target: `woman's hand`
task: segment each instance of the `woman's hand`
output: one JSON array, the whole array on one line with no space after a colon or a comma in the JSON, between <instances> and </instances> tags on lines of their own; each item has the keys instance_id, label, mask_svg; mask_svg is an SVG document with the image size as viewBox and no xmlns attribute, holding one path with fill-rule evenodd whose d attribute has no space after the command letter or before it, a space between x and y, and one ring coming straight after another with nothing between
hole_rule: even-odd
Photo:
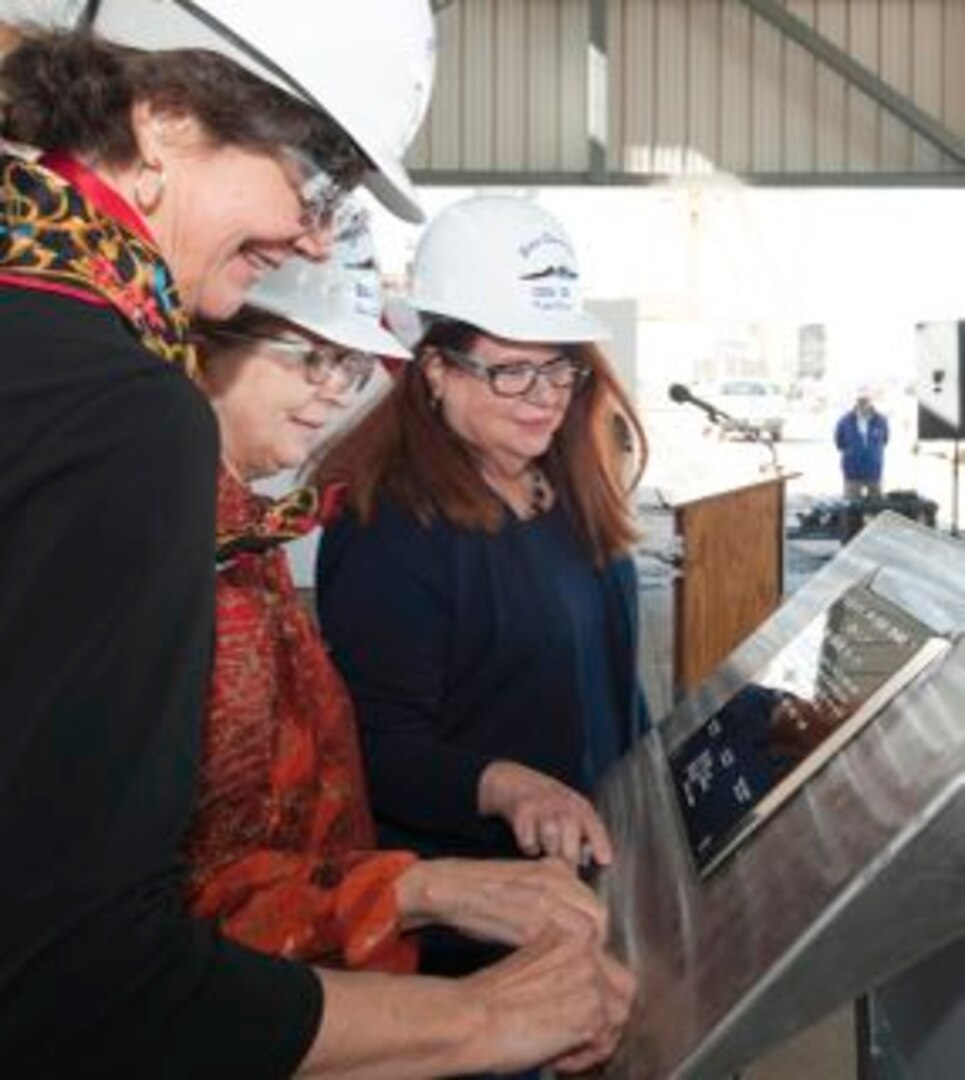
<instances>
[{"instance_id":1,"label":"woman's hand","mask_svg":"<svg viewBox=\"0 0 965 1080\"><path fill-rule=\"evenodd\" d=\"M617 1049L630 1016L636 992L636 981L632 973L613 957L603 953L600 958L601 974L605 982L601 995L604 1012L603 1020L593 1038L581 1046L549 1063L557 1073L582 1073L609 1060Z\"/></svg>"},{"instance_id":2,"label":"woman's hand","mask_svg":"<svg viewBox=\"0 0 965 1080\"><path fill-rule=\"evenodd\" d=\"M471 937L517 946L534 940L551 924L581 932L589 925L599 943L607 940L607 914L601 902L562 860L486 860L440 859L415 863L396 880L397 903L404 928L410 929L431 923L448 925Z\"/></svg>"},{"instance_id":3,"label":"woman's hand","mask_svg":"<svg viewBox=\"0 0 965 1080\"><path fill-rule=\"evenodd\" d=\"M480 814L499 816L512 828L521 851L531 855L543 854L557 856L576 868L591 860L601 865L608 865L613 858L612 846L606 828L589 801L573 789L545 774L511 761L495 761L484 770L479 781L478 806Z\"/></svg>"},{"instance_id":4,"label":"woman's hand","mask_svg":"<svg viewBox=\"0 0 965 1080\"><path fill-rule=\"evenodd\" d=\"M559 1072L581 1072L604 1062L613 1055L628 1020L636 990L633 975L595 942L588 923L582 934L550 927L535 941L506 959L461 981L482 999L490 1018L486 1024L489 1059L498 1058L500 1071L509 1068L518 1069L539 1060L547 1061Z\"/></svg>"},{"instance_id":5,"label":"woman's hand","mask_svg":"<svg viewBox=\"0 0 965 1080\"><path fill-rule=\"evenodd\" d=\"M584 918L580 929L549 926L534 940L503 960L468 977L455 980L334 971L318 972L325 991L324 1022L297 1075L335 1080L414 1080L421 1077L514 1072L547 1062L560 1072L582 1071L606 1061L617 1046L629 1016L635 990L633 976L599 946L593 924Z\"/></svg>"}]
</instances>

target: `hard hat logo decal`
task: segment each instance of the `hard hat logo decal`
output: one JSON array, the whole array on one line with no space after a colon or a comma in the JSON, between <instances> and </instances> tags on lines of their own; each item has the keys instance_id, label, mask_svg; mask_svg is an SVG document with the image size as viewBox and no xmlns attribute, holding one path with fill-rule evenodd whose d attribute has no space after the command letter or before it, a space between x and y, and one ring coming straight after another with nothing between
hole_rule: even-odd
<instances>
[{"instance_id":1,"label":"hard hat logo decal","mask_svg":"<svg viewBox=\"0 0 965 1080\"><path fill-rule=\"evenodd\" d=\"M360 281L356 282L354 308L357 313L377 320L381 314L381 291L377 286Z\"/></svg>"},{"instance_id":2,"label":"hard hat logo decal","mask_svg":"<svg viewBox=\"0 0 965 1080\"><path fill-rule=\"evenodd\" d=\"M563 249L570 260L574 260L574 253L572 247L564 238L549 232L544 231L532 239L523 243L519 247L519 254L525 259L529 260L541 248L545 246L559 247Z\"/></svg>"},{"instance_id":3,"label":"hard hat logo decal","mask_svg":"<svg viewBox=\"0 0 965 1080\"><path fill-rule=\"evenodd\" d=\"M478 195L453 203L434 217L420 240L414 257L411 288L413 305L427 318L449 318L511 341L561 343L606 340L608 329L583 307L580 266L571 240L562 224L534 200L500 195Z\"/></svg>"},{"instance_id":4,"label":"hard hat logo decal","mask_svg":"<svg viewBox=\"0 0 965 1080\"><path fill-rule=\"evenodd\" d=\"M527 299L534 309L541 311L572 311L578 303L578 291L574 284L580 278L574 267L575 260L573 251L569 243L561 237L549 232L542 232L535 238L519 246L519 254L534 268L521 274L519 280L530 285Z\"/></svg>"},{"instance_id":5,"label":"hard hat logo decal","mask_svg":"<svg viewBox=\"0 0 965 1080\"><path fill-rule=\"evenodd\" d=\"M530 281L555 277L570 280L577 280L579 275L570 267L563 265L549 266L541 270L535 271L521 276L521 280L526 281Z\"/></svg>"}]
</instances>

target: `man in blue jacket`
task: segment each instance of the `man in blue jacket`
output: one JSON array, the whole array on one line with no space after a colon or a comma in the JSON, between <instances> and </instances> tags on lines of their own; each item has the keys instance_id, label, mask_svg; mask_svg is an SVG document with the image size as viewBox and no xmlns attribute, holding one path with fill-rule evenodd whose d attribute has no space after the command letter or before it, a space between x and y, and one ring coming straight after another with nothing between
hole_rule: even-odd
<instances>
[{"instance_id":1,"label":"man in blue jacket","mask_svg":"<svg viewBox=\"0 0 965 1080\"><path fill-rule=\"evenodd\" d=\"M862 389L857 392L855 405L838 420L835 430L835 443L841 454L841 463L844 482L844 494L846 498L880 497L884 452L889 436L889 427L886 417L873 407L869 390Z\"/></svg>"}]
</instances>

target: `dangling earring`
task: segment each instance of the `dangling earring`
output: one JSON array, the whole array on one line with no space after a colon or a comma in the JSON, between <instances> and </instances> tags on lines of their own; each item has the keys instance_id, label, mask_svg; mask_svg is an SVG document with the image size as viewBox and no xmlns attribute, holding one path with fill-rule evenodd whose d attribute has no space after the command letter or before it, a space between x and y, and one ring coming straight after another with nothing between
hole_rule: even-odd
<instances>
[{"instance_id":1,"label":"dangling earring","mask_svg":"<svg viewBox=\"0 0 965 1080\"><path fill-rule=\"evenodd\" d=\"M166 176L162 162L149 162L142 159L139 163L134 185L134 197L137 208L144 216L149 216L158 208L164 195L166 184Z\"/></svg>"},{"instance_id":2,"label":"dangling earring","mask_svg":"<svg viewBox=\"0 0 965 1080\"><path fill-rule=\"evenodd\" d=\"M441 389L428 377L424 375L425 381L425 386L428 397L429 406L432 412L437 412L441 409L442 397Z\"/></svg>"}]
</instances>

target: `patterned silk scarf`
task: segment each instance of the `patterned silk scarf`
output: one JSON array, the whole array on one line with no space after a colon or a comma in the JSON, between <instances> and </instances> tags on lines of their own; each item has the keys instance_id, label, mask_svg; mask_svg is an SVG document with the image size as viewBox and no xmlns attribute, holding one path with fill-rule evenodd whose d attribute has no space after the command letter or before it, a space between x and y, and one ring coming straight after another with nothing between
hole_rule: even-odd
<instances>
[{"instance_id":1,"label":"patterned silk scarf","mask_svg":"<svg viewBox=\"0 0 965 1080\"><path fill-rule=\"evenodd\" d=\"M219 513L217 543L217 561L220 569L240 555L265 553L272 548L307 535L320 526L324 527L336 519L341 511L347 489L347 484L332 484L320 495L314 487L301 487L278 499L271 500L263 496L259 498L260 512L241 523L225 521Z\"/></svg>"},{"instance_id":2,"label":"patterned silk scarf","mask_svg":"<svg viewBox=\"0 0 965 1080\"><path fill-rule=\"evenodd\" d=\"M239 546L218 573L215 658L206 711L198 801L186 847L191 910L200 917L217 919L227 937L269 953L348 966L397 971L414 971L417 946L402 930L394 884L416 859L409 852L376 852L374 830L368 806L353 705L347 690L295 590L283 550L270 544ZM222 533L253 538L295 523L272 521L274 506L223 469L219 478L218 521Z\"/></svg>"},{"instance_id":3,"label":"patterned silk scarf","mask_svg":"<svg viewBox=\"0 0 965 1080\"><path fill-rule=\"evenodd\" d=\"M0 153L0 283L48 291L113 307L128 322L146 348L164 360L180 364L192 379L199 375L196 353L190 338L190 323L169 269L140 217L119 195L75 159L65 154L47 154L36 164L16 155ZM265 507L260 518L243 529L219 526L218 561L222 565L241 553L258 553L306 534L337 512L337 495L320 500L313 488L301 488Z\"/></svg>"},{"instance_id":4,"label":"patterned silk scarf","mask_svg":"<svg viewBox=\"0 0 965 1080\"><path fill-rule=\"evenodd\" d=\"M130 324L144 346L164 360L182 364L190 376L197 373L196 357L189 336L189 318L182 305L170 271L140 218L126 202L89 170L68 155L51 154L36 163L8 154L0 154L0 282L45 290L109 304Z\"/></svg>"}]
</instances>

